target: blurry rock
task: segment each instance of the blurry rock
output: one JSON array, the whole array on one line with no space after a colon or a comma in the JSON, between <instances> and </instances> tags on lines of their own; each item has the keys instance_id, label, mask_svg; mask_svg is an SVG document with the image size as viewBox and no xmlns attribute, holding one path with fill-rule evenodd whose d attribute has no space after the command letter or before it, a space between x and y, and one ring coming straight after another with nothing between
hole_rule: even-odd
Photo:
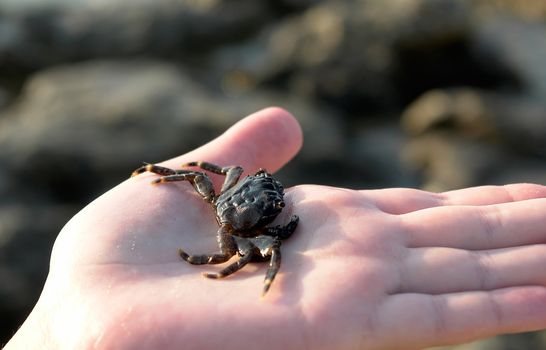
<instances>
[{"instance_id":1,"label":"blurry rock","mask_svg":"<svg viewBox=\"0 0 546 350\"><path fill-rule=\"evenodd\" d=\"M27 205L17 204L15 205L0 205L0 278L2 282L0 286L0 315L0 334L3 338L11 336L11 334L5 334L19 326L36 302L41 291L48 271L50 254L55 238L66 221L66 218L72 216L77 209L69 206L53 206Z\"/></svg>"},{"instance_id":2,"label":"blurry rock","mask_svg":"<svg viewBox=\"0 0 546 350\"><path fill-rule=\"evenodd\" d=\"M436 131L413 139L409 142L404 152L405 161L423 176L423 188L432 191L443 191L487 184L498 185L517 182L546 183L545 161L520 155L497 145L482 141L469 139L446 131L442 132Z\"/></svg>"},{"instance_id":3,"label":"blurry rock","mask_svg":"<svg viewBox=\"0 0 546 350\"><path fill-rule=\"evenodd\" d=\"M438 89L427 92L421 96L406 108L402 115L401 123L405 130L412 135L420 135L432 130L443 128L455 129L457 133L463 134L469 137L478 138L489 138L495 135L495 129L491 108L486 100L485 94L472 89L458 89L440 90Z\"/></svg>"},{"instance_id":4,"label":"blurry rock","mask_svg":"<svg viewBox=\"0 0 546 350\"><path fill-rule=\"evenodd\" d=\"M132 54L185 55L191 54L195 50L207 49L219 44L234 40L253 32L267 20L267 7L264 1L250 0L200 0L196 1L174 0L146 1L95 1L91 0L38 2L34 1L13 1L7 0L1 3L0 24L0 64L5 67L23 67L28 69L40 67L55 63L98 57L115 57Z\"/></svg>"},{"instance_id":5,"label":"blurry rock","mask_svg":"<svg viewBox=\"0 0 546 350\"><path fill-rule=\"evenodd\" d=\"M442 133L430 133L421 137L413 139L409 142L404 152L405 161L421 173L423 178L422 188L432 191L441 191L469 187L488 182L488 177L496 167L503 164L504 157L501 150L487 144L458 137L446 132Z\"/></svg>"},{"instance_id":6,"label":"blurry rock","mask_svg":"<svg viewBox=\"0 0 546 350\"><path fill-rule=\"evenodd\" d=\"M492 17L504 17L508 16L513 17L517 17L526 20L540 20L546 18L546 2L541 1L527 0L471 0L473 6L478 15L491 18Z\"/></svg>"},{"instance_id":7,"label":"blurry rock","mask_svg":"<svg viewBox=\"0 0 546 350\"><path fill-rule=\"evenodd\" d=\"M426 51L439 46L443 46L448 43L466 38L469 33L472 22L472 8L468 1L452 0L440 0L436 1L418 1L416 6L413 8L406 21L401 22L397 31L397 44L405 49L412 48Z\"/></svg>"},{"instance_id":8,"label":"blurry rock","mask_svg":"<svg viewBox=\"0 0 546 350\"><path fill-rule=\"evenodd\" d=\"M457 89L435 90L427 92L410 105L404 112L402 116L402 124L409 133L417 135L440 128L453 130L457 133L467 137L505 144L522 151L546 157L546 103L525 95L489 92L476 89L461 88Z\"/></svg>"},{"instance_id":9,"label":"blurry rock","mask_svg":"<svg viewBox=\"0 0 546 350\"><path fill-rule=\"evenodd\" d=\"M351 142L350 153L348 153L345 160L353 169L344 176L357 175L358 177L355 181L359 188L409 187L416 187L420 185L414 171L408 167L402 156L407 143L407 135L404 134L397 124L392 123L371 126L367 126L356 132Z\"/></svg>"},{"instance_id":10,"label":"blurry rock","mask_svg":"<svg viewBox=\"0 0 546 350\"><path fill-rule=\"evenodd\" d=\"M11 97L8 91L1 86L0 87L0 110L4 108L8 105L11 100Z\"/></svg>"},{"instance_id":11,"label":"blurry rock","mask_svg":"<svg viewBox=\"0 0 546 350\"><path fill-rule=\"evenodd\" d=\"M495 113L494 121L499 133L510 147L517 150L546 159L546 102L531 97L515 95L501 95L494 96L490 101L492 109Z\"/></svg>"},{"instance_id":12,"label":"blurry rock","mask_svg":"<svg viewBox=\"0 0 546 350\"><path fill-rule=\"evenodd\" d=\"M477 59L481 60L490 69L495 69L515 81L526 96L540 100L545 102L546 96L546 49L546 24L542 21L523 21L513 17L501 16L495 16L478 23L470 41L470 45Z\"/></svg>"},{"instance_id":13,"label":"blurry rock","mask_svg":"<svg viewBox=\"0 0 546 350\"><path fill-rule=\"evenodd\" d=\"M275 0L272 5L286 9L293 10L297 10L306 8L315 5L320 4L318 3L325 1L323 0Z\"/></svg>"},{"instance_id":14,"label":"blurry rock","mask_svg":"<svg viewBox=\"0 0 546 350\"><path fill-rule=\"evenodd\" d=\"M387 6L377 1L346 0L342 1L326 1L311 7L301 14L290 17L269 28L254 40L220 50L215 57L216 65L229 76L230 72L235 71L246 76L250 87L270 82L285 84L297 95L318 97L334 103L344 110L361 111L391 105L396 98L391 77L397 67L397 46L423 39L436 44L465 32L467 25L465 7L459 5L459 1L447 0L432 2L422 1L412 2L396 0Z\"/></svg>"},{"instance_id":15,"label":"blurry rock","mask_svg":"<svg viewBox=\"0 0 546 350\"><path fill-rule=\"evenodd\" d=\"M121 175L122 169L130 162L136 165L143 161L156 159L159 150L172 149L183 143L185 145L197 143L195 130L181 135L191 124L192 109L204 103L204 95L171 65L137 63L119 64L103 62L52 69L39 74L29 81L18 104L6 111L0 118L0 159L12 173L10 188L23 188L28 179L48 195L59 196L72 196L72 200L106 187L101 174ZM171 131L166 134L159 132L158 128ZM178 99L185 95L184 102Z\"/></svg>"},{"instance_id":16,"label":"blurry rock","mask_svg":"<svg viewBox=\"0 0 546 350\"><path fill-rule=\"evenodd\" d=\"M307 159L338 155L344 145L340 123L322 111L310 106L301 100L277 94L257 93L236 97L227 97L205 91L173 65L151 61L117 62L103 61L56 68L38 74L29 81L18 104L0 114L0 161L9 171L6 188L28 189L34 195L65 200L85 200L125 178L130 170L144 161L153 162L172 157L192 149L218 135L239 119L271 104L279 104L292 111L302 122L307 138L303 157ZM37 188L30 189L25 185L31 181Z\"/></svg>"}]
</instances>

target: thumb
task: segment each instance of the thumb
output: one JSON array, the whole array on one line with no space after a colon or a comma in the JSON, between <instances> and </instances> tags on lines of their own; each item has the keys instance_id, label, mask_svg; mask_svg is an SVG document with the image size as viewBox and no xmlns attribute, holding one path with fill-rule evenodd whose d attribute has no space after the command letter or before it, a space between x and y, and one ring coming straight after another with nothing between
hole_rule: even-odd
<instances>
[{"instance_id":1,"label":"thumb","mask_svg":"<svg viewBox=\"0 0 546 350\"><path fill-rule=\"evenodd\" d=\"M206 144L184 155L165 161L163 165L174 168L178 168L184 163L192 161L206 161L223 166L230 165L237 165L242 166L246 173L254 172L259 168L264 168L271 172L275 172L295 156L301 147L303 138L299 123L291 114L280 108L270 107L257 112L239 121L220 136Z\"/></svg>"}]
</instances>

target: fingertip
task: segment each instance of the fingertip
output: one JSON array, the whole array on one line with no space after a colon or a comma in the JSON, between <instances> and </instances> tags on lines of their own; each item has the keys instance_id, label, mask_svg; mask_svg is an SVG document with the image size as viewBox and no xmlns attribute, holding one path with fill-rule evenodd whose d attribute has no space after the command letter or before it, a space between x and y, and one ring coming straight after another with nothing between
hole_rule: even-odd
<instances>
[{"instance_id":1,"label":"fingertip","mask_svg":"<svg viewBox=\"0 0 546 350\"><path fill-rule=\"evenodd\" d=\"M303 141L303 133L300 124L292 114L280 107L272 106L274 107L268 107L252 114L245 118L228 130L228 132L232 131L261 147L258 151L262 153L256 156L267 156L262 160L279 159L283 160L281 164L265 164L261 166L271 171L275 171L296 155L302 147Z\"/></svg>"},{"instance_id":2,"label":"fingertip","mask_svg":"<svg viewBox=\"0 0 546 350\"><path fill-rule=\"evenodd\" d=\"M264 109L259 112L264 118L271 118L272 120L268 122L278 123L279 131L282 130L284 135L286 135L286 139L290 141L290 144L296 149L295 154L300 149L303 143L303 132L300 124L298 121L291 113L280 107L273 106Z\"/></svg>"},{"instance_id":3,"label":"fingertip","mask_svg":"<svg viewBox=\"0 0 546 350\"><path fill-rule=\"evenodd\" d=\"M527 200L527 199L546 198L546 186L540 184L524 183L518 183L514 184L503 185L503 189L505 190L512 201Z\"/></svg>"},{"instance_id":4,"label":"fingertip","mask_svg":"<svg viewBox=\"0 0 546 350\"><path fill-rule=\"evenodd\" d=\"M175 159L178 165L181 161L200 159L222 165L238 165L243 167L248 174L260 168L264 168L271 172L275 172L295 156L301 148L303 141L302 131L299 123L292 114L279 107L268 107L252 114L242 119L213 141L185 155Z\"/></svg>"}]
</instances>

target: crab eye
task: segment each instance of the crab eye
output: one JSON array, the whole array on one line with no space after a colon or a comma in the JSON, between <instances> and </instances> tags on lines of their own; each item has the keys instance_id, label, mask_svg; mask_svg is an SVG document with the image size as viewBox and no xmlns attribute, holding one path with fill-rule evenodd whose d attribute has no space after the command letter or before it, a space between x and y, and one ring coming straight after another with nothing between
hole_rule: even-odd
<instances>
[{"instance_id":1,"label":"crab eye","mask_svg":"<svg viewBox=\"0 0 546 350\"><path fill-rule=\"evenodd\" d=\"M285 206L285 205L284 201L279 201L277 202L276 203L276 207L280 209L280 208L284 208Z\"/></svg>"}]
</instances>

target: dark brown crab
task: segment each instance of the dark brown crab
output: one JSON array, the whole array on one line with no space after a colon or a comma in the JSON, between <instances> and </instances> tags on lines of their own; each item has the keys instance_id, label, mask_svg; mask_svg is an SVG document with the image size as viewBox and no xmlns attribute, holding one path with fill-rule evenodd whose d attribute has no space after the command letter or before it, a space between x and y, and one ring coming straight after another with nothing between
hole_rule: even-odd
<instances>
[{"instance_id":1,"label":"dark brown crab","mask_svg":"<svg viewBox=\"0 0 546 350\"><path fill-rule=\"evenodd\" d=\"M285 205L283 200L284 190L282 184L276 180L265 170L261 169L254 175L248 176L239 182L243 169L239 166L222 167L206 162L189 162L182 166L195 166L216 174L226 175L219 195L216 195L211 181L205 172L189 170L176 170L152 164L147 164L135 170L132 176L148 171L162 176L154 180L153 184L176 181L189 181L201 197L213 207L216 213L216 219L220 227L217 233L217 240L221 252L212 254L190 255L183 250L179 249L180 257L189 263L197 265L204 264L218 264L226 262L235 255L239 255L240 259L223 269L217 273L204 273L205 277L216 279L225 277L237 271L252 261L265 261L269 259L269 265L264 282L263 295L267 292L280 267L281 261L281 254L280 250L281 240L290 237L296 228L299 220L298 216L293 216L290 222L284 226L265 227L275 219Z\"/></svg>"}]
</instances>

